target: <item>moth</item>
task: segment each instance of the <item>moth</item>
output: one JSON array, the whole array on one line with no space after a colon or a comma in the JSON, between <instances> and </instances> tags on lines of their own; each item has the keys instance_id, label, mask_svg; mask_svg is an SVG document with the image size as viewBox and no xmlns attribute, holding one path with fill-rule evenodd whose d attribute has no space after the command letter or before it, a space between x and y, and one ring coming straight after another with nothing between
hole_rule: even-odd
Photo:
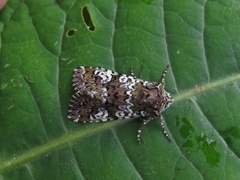
<instances>
[{"instance_id":1,"label":"moth","mask_svg":"<svg viewBox=\"0 0 240 180\"><path fill-rule=\"evenodd\" d=\"M111 70L105 69L101 67L89 67L81 66L78 68L74 69L73 76L73 85L75 93L74 94L69 105L68 114L68 118L76 122L88 123L103 122L110 120L121 119L128 119L141 117L143 121L137 132L137 137L138 143L141 143L141 134L143 127L154 119L160 116L161 126L165 137L170 141L169 135L167 133L164 126L164 121L161 113L173 103L173 99L168 92L165 91L165 78L169 66L166 67L162 75L160 83L156 82L149 82L136 77L131 68L131 75L121 74Z\"/></svg>"}]
</instances>

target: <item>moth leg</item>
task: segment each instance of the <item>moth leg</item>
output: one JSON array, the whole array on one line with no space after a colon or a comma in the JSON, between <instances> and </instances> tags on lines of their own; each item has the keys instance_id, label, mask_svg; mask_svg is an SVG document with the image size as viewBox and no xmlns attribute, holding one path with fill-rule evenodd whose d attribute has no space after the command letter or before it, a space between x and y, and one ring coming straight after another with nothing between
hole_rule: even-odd
<instances>
[{"instance_id":1,"label":"moth leg","mask_svg":"<svg viewBox=\"0 0 240 180\"><path fill-rule=\"evenodd\" d=\"M162 116L161 114L160 119L162 131L164 135L171 144L171 140L166 130L164 125L164 121Z\"/></svg>"},{"instance_id":2,"label":"moth leg","mask_svg":"<svg viewBox=\"0 0 240 180\"><path fill-rule=\"evenodd\" d=\"M130 75L134 77L135 78L137 77L134 75L133 68L134 67L130 66Z\"/></svg>"},{"instance_id":3,"label":"moth leg","mask_svg":"<svg viewBox=\"0 0 240 180\"><path fill-rule=\"evenodd\" d=\"M144 59L143 63L142 63L139 75L140 78L143 79L142 76L143 69L144 67L145 59Z\"/></svg>"},{"instance_id":4,"label":"moth leg","mask_svg":"<svg viewBox=\"0 0 240 180\"><path fill-rule=\"evenodd\" d=\"M142 63L139 75L140 78L143 79L142 76L143 69L144 65L144 63ZM130 67L130 75L136 78L137 78L134 73L133 71L133 67L131 65ZM144 62L145 62L145 61L144 60Z\"/></svg>"},{"instance_id":5,"label":"moth leg","mask_svg":"<svg viewBox=\"0 0 240 180\"><path fill-rule=\"evenodd\" d=\"M149 122L153 120L152 118L150 119L144 119L142 124L139 128L137 132L137 136L138 144L141 144L142 138L141 139L141 134L143 127L149 123Z\"/></svg>"}]
</instances>

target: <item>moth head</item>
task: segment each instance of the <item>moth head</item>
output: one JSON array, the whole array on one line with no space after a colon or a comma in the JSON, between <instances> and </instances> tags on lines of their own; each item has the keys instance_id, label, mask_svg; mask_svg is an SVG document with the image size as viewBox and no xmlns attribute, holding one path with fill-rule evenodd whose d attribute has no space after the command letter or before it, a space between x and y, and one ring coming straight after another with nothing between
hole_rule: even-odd
<instances>
[{"instance_id":1,"label":"moth head","mask_svg":"<svg viewBox=\"0 0 240 180\"><path fill-rule=\"evenodd\" d=\"M173 99L171 95L169 94L171 93L166 92L164 88L164 85L160 83L158 86L158 94L161 100L159 106L159 111L162 112L167 108L173 103Z\"/></svg>"},{"instance_id":2,"label":"moth head","mask_svg":"<svg viewBox=\"0 0 240 180\"><path fill-rule=\"evenodd\" d=\"M169 66L168 64L164 71L162 75L161 82L157 85L159 86L157 86L159 95L161 99L161 102L159 106L159 112L162 112L167 108L173 103L173 99L170 94L171 93L166 92L165 89L165 77L167 73L167 71L169 67Z\"/></svg>"}]
</instances>

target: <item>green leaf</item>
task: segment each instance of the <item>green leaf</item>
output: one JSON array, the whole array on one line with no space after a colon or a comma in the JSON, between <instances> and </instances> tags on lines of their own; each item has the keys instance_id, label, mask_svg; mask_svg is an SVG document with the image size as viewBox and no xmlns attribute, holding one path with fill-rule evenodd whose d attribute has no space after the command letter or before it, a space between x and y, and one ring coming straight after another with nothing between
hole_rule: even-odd
<instances>
[{"instance_id":1,"label":"green leaf","mask_svg":"<svg viewBox=\"0 0 240 180\"><path fill-rule=\"evenodd\" d=\"M240 38L239 34L240 24L240 4L237 0L219 1L140 0L94 1L83 0L79 1L52 1L48 0L36 1L24 0L26 1L11 0L0 13L1 50L0 63L0 179L190 179L238 179L240 175L240 114L239 75L240 61ZM168 63L171 67L166 78L166 90L174 96L175 103L163 113L167 130L173 143L168 142L162 133L159 118L148 124L143 130L142 136L145 142L141 145L137 145L136 132L141 123L141 119L115 121L93 124L79 124L69 121L66 116L69 102L73 92L71 78L73 69L79 66L101 66L122 73L129 74L131 65L137 77L143 64L143 79L159 82L162 72Z\"/></svg>"}]
</instances>

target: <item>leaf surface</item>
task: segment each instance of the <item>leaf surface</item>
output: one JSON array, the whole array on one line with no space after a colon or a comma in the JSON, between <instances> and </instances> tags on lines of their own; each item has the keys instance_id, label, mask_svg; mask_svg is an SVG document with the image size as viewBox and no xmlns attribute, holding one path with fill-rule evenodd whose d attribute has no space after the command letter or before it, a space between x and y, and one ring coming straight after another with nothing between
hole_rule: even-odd
<instances>
[{"instance_id":1,"label":"leaf surface","mask_svg":"<svg viewBox=\"0 0 240 180\"><path fill-rule=\"evenodd\" d=\"M238 179L240 175L239 167L240 127L240 97L239 92L240 40L239 31L240 27L239 12L240 3L236 0L226 1L177 1L146 0L90 1L86 0L78 1L29 1L11 0L0 14L1 49L0 60L0 79L1 83L0 102L0 179L129 179ZM130 74L130 65L138 78L143 63L142 78L151 81L159 81L162 73L168 63L171 67L166 78L166 90L174 96L175 103L163 113L167 130L173 142L168 142L162 133L159 118L148 124L144 129L142 135L144 143L137 145L136 132L142 121L141 119L112 121L107 123L87 124L79 124L69 121L66 115L69 102L73 92L71 78L73 69L79 66L100 66L122 73Z\"/></svg>"}]
</instances>

